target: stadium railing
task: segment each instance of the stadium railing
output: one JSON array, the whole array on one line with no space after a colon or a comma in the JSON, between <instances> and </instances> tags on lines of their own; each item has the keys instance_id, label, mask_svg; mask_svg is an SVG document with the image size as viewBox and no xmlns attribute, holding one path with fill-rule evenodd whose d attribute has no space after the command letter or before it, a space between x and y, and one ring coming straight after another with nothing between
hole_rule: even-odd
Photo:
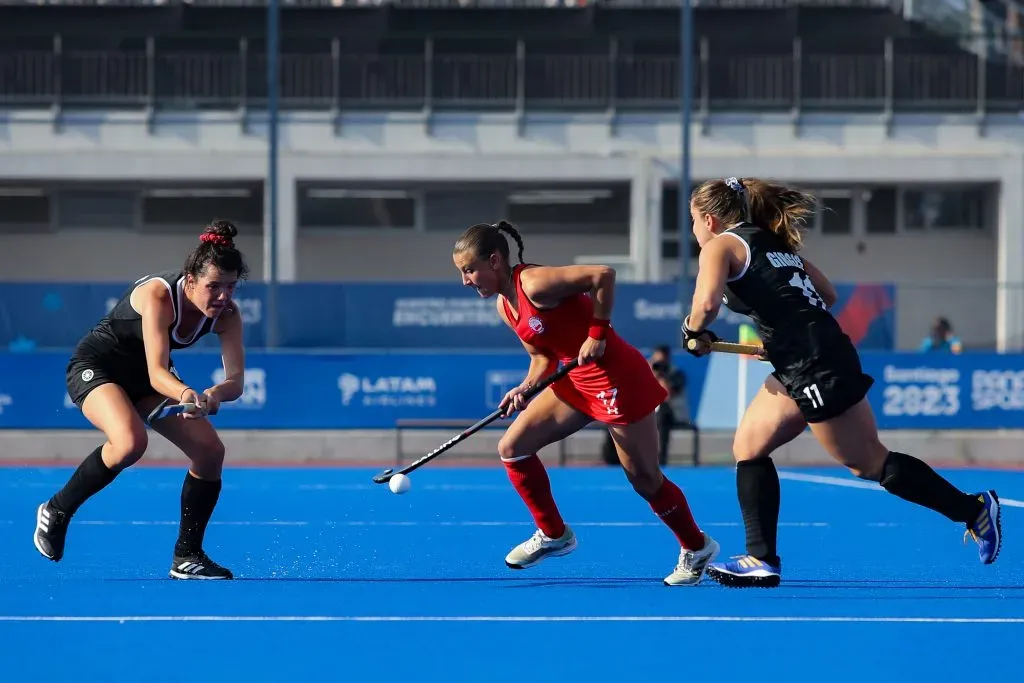
<instances>
[{"instance_id":1,"label":"stadium railing","mask_svg":"<svg viewBox=\"0 0 1024 683\"><path fill-rule=\"evenodd\" d=\"M285 49L280 56L280 105L282 109L334 113L371 110L437 112L470 108L481 111L588 111L615 112L679 110L679 55L670 53L643 53L635 37L617 37L575 53L546 48L544 41L509 38L504 51L480 55L472 41L408 38L399 53L348 52L341 38L310 40L303 53ZM1013 59L999 59L901 38L854 39L844 44L807 38L779 39L756 45L699 35L695 47L694 112L697 120L718 111L813 112L921 112L1018 113L1024 99L1024 40L1017 40ZM244 112L266 106L266 79L250 77L265 70L266 59L258 42L234 38L220 51L203 50L170 39L140 38L137 49L97 49L57 35L34 49L0 48L0 105L7 107L43 107L55 112L80 106L153 112L219 110Z\"/></svg>"}]
</instances>

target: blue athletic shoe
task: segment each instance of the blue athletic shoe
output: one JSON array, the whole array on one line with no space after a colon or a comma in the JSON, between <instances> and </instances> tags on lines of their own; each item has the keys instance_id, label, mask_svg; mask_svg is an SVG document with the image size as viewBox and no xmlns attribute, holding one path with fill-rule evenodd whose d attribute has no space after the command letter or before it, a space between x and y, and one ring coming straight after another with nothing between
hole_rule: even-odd
<instances>
[{"instance_id":1,"label":"blue athletic shoe","mask_svg":"<svg viewBox=\"0 0 1024 683\"><path fill-rule=\"evenodd\" d=\"M705 572L708 577L725 586L734 587L756 587L771 588L779 586L781 581L781 562L778 566L770 564L749 555L734 556L730 561L710 563Z\"/></svg>"},{"instance_id":2,"label":"blue athletic shoe","mask_svg":"<svg viewBox=\"0 0 1024 683\"><path fill-rule=\"evenodd\" d=\"M964 537L965 543L969 534L979 546L979 558L983 564L990 564L994 562L998 555L1001 548L1001 506L995 490L990 490L978 495L978 499L983 503L983 507L973 524L969 524Z\"/></svg>"}]
</instances>

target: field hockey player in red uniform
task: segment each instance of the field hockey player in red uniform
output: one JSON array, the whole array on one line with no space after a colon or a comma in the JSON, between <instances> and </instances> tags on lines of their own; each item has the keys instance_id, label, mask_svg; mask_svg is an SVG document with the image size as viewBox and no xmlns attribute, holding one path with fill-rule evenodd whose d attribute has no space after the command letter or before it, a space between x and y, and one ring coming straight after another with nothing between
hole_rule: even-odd
<instances>
[{"instance_id":1,"label":"field hockey player in red uniform","mask_svg":"<svg viewBox=\"0 0 1024 683\"><path fill-rule=\"evenodd\" d=\"M523 263L524 242L516 229L503 221L497 224L477 224L468 229L457 241L452 254L464 285L473 287L481 297L497 296L497 311L506 324L515 331L532 360L523 383L506 394L500 405L508 416L520 412L499 442L498 451L512 484L526 504L538 528L531 538L513 548L504 561L513 570L530 567L548 557L566 555L578 546L575 534L562 518L553 497L547 472L537 453L546 446L568 437L595 420L606 425L613 439L622 466L631 485L675 535L681 546L676 569L663 580L667 586L697 585L720 545L696 525L683 492L663 475L658 462L659 442L655 410L667 396L643 355L617 335L609 323L613 302L615 273L610 267L591 265L549 267ZM578 359L581 365L527 402L522 393L556 370L559 363ZM519 265L511 266L509 244L502 233L508 234L517 243Z\"/></svg>"}]
</instances>

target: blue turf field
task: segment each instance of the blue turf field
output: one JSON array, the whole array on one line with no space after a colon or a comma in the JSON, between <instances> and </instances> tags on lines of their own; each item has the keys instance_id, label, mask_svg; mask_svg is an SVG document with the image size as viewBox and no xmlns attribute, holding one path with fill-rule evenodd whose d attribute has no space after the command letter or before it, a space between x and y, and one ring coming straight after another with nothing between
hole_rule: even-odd
<instances>
[{"instance_id":1,"label":"blue turf field","mask_svg":"<svg viewBox=\"0 0 1024 683\"><path fill-rule=\"evenodd\" d=\"M38 556L31 541L36 506L65 481L70 469L0 468L0 641L1 681L21 681L44 674L46 680L123 681L288 681L446 680L490 682L668 680L818 680L953 681L963 675L1012 677L1021 667L1016 649L1024 637L1024 552L1016 538L1024 502L1024 472L950 471L951 481L968 490L995 487L1005 500L1003 551L995 566L980 566L974 542L962 545L962 527L853 479L841 469L784 471L780 545L785 564L784 585L776 590L729 590L707 580L696 588L667 588L660 583L678 558L674 539L615 469L551 469L554 493L581 543L576 553L515 573L503 565L504 554L533 531L527 513L500 469L426 468L413 474L413 490L402 498L369 481L376 469L230 469L206 544L210 556L234 570L235 582L178 582L165 578L176 533L182 468L131 469L82 509L72 524L65 559L56 565ZM741 553L743 536L730 468L667 470L686 492L699 522L720 541L724 555Z\"/></svg>"}]
</instances>

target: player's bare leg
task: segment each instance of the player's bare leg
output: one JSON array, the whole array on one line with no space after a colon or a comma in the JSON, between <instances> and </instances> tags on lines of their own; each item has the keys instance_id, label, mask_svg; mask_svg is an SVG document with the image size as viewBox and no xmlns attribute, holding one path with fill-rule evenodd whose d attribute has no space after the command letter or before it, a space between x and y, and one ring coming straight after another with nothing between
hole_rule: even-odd
<instances>
[{"instance_id":1,"label":"player's bare leg","mask_svg":"<svg viewBox=\"0 0 1024 683\"><path fill-rule=\"evenodd\" d=\"M906 454L890 451L879 439L873 412L867 399L862 399L859 403L840 415L824 422L811 424L811 430L828 453L858 477L878 482L890 493L911 502L933 510L953 521L965 524L968 532L979 545L979 557L984 564L990 564L997 558L1001 544L1001 510L996 492L991 490L975 494L962 492L936 472L925 462Z\"/></svg>"},{"instance_id":2,"label":"player's bare leg","mask_svg":"<svg viewBox=\"0 0 1024 683\"><path fill-rule=\"evenodd\" d=\"M106 436L106 442L94 450L79 466L62 489L37 509L34 545L43 556L59 562L63 557L67 531L71 518L86 501L111 483L121 471L139 460L147 448L148 439L144 423L136 413L125 391L116 384L108 383L95 387L82 402L82 414Z\"/></svg>"},{"instance_id":3,"label":"player's bare leg","mask_svg":"<svg viewBox=\"0 0 1024 683\"><path fill-rule=\"evenodd\" d=\"M745 412L734 437L733 452L736 463L736 478L737 496L744 523L746 540L746 554L735 556L728 561L711 563L707 571L709 577L724 585L736 587L776 587L781 582L781 562L777 548L777 535L781 493L778 474L771 456L775 450L796 438L808 426L796 403L777 379L769 376Z\"/></svg>"},{"instance_id":4,"label":"player's bare leg","mask_svg":"<svg viewBox=\"0 0 1024 683\"><path fill-rule=\"evenodd\" d=\"M719 544L708 535L700 530L693 518L687 500L681 490L662 473L658 459L659 449L659 435L654 412L629 425L608 426L619 458L628 479L636 492L648 502L652 510L675 535L681 547L676 569L664 579L665 584L673 586L696 585L702 577L708 564L719 552Z\"/></svg>"},{"instance_id":5,"label":"player's bare leg","mask_svg":"<svg viewBox=\"0 0 1024 683\"><path fill-rule=\"evenodd\" d=\"M225 451L224 445L208 419L187 419L177 418L154 423L153 428L181 450L191 461L191 466L184 479L181 494L181 513L178 538L175 544L170 576L177 579L233 579L232 572L212 561L203 550L205 532L218 500L222 484L221 475ZM153 407L139 404L140 413Z\"/></svg>"},{"instance_id":6,"label":"player's bare leg","mask_svg":"<svg viewBox=\"0 0 1024 683\"><path fill-rule=\"evenodd\" d=\"M564 523L553 497L547 472L537 453L544 447L568 437L591 422L590 417L563 402L550 388L534 397L505 433L498 445L498 451L511 482L528 508L538 530L527 540L512 549L505 559L506 565L514 569L522 569L533 566L548 557L566 555L576 548L577 543L574 531Z\"/></svg>"}]
</instances>

